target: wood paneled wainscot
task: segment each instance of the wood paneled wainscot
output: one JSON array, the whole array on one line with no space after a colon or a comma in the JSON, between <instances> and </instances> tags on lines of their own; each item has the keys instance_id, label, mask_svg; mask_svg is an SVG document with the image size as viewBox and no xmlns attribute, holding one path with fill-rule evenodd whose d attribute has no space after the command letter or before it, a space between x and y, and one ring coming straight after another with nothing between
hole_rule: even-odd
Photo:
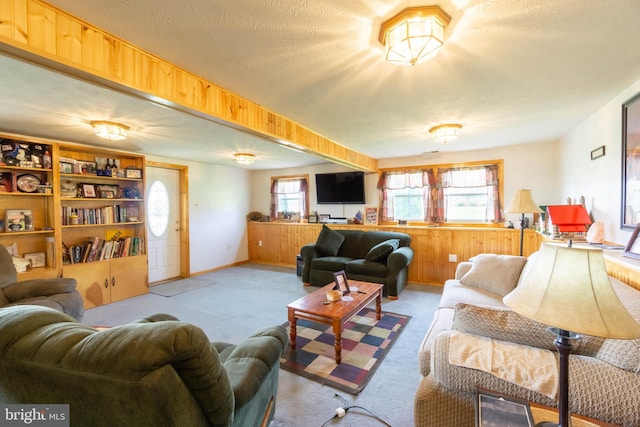
<instances>
[{"instance_id":1,"label":"wood paneled wainscot","mask_svg":"<svg viewBox=\"0 0 640 427\"><path fill-rule=\"evenodd\" d=\"M456 267L458 262L467 260L480 253L492 253L517 255L519 251L520 230L503 228L390 226L374 226L330 224L331 229L351 229L369 231L375 230L403 232L411 235L414 258L409 267L409 282L442 285L446 280L454 277ZM294 266L301 247L306 244L315 242L323 224L264 222L248 222L249 261L253 262L289 266ZM543 237L532 230L525 230L524 255L528 256L539 248ZM456 256L457 262L449 262L449 254Z\"/></svg>"}]
</instances>

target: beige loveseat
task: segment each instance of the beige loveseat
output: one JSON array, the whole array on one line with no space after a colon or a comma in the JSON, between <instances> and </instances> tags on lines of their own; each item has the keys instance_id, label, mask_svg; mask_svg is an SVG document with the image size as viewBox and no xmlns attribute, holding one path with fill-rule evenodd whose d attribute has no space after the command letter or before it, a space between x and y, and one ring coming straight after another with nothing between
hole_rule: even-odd
<instances>
[{"instance_id":1,"label":"beige loveseat","mask_svg":"<svg viewBox=\"0 0 640 427\"><path fill-rule=\"evenodd\" d=\"M542 393L500 378L493 373L452 364L449 358L456 359L449 351L453 341L461 336L476 339L493 339L492 343L505 344L519 352L551 350L556 357L553 335L546 330L546 325L527 319L509 310L502 302L503 296L510 292L527 273L536 254L528 258L501 255L482 254L458 265L455 278L445 282L442 297L432 323L419 350L419 364L422 377L414 400L415 426L452 426L461 427L474 425L475 413L474 401L477 386L549 406L557 406L556 400ZM612 423L630 427L640 427L640 340L619 340L583 337L570 357L569 401L570 411ZM640 320L640 292L612 278L612 285L623 303L636 320Z\"/></svg>"}]
</instances>

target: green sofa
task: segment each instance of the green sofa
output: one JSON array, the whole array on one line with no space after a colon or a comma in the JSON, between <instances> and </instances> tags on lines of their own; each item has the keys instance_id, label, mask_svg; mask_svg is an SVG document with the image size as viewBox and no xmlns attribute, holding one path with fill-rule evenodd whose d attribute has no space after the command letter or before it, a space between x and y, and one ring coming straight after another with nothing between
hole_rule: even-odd
<instances>
[{"instance_id":1,"label":"green sofa","mask_svg":"<svg viewBox=\"0 0 640 427\"><path fill-rule=\"evenodd\" d=\"M413 251L410 246L411 238L407 233L374 231L346 230L334 230L324 224L316 243L304 245L300 252L304 265L302 273L302 282L319 287L334 281L334 272L344 270L348 279L379 283L384 285L383 294L391 299L397 299L399 294L407 283L408 267L413 258Z\"/></svg>"},{"instance_id":2,"label":"green sofa","mask_svg":"<svg viewBox=\"0 0 640 427\"><path fill-rule=\"evenodd\" d=\"M171 315L157 315L132 323L99 331L76 321L63 313L45 307L25 306L0 308L0 403L70 404L70 426L267 426L273 416L278 385L279 359L288 342L286 331L282 326L269 327L259 330L238 345L210 342L202 329L193 325L175 320Z\"/></svg>"}]
</instances>

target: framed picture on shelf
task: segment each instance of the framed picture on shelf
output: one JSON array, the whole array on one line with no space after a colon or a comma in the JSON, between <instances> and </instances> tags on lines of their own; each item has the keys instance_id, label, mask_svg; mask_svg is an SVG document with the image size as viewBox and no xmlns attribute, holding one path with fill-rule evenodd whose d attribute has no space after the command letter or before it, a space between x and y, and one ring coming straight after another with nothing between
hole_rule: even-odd
<instances>
[{"instance_id":1,"label":"framed picture on shelf","mask_svg":"<svg viewBox=\"0 0 640 427\"><path fill-rule=\"evenodd\" d=\"M9 172L4 172L0 173L0 192L13 192L14 187L13 180L13 173Z\"/></svg>"},{"instance_id":2,"label":"framed picture on shelf","mask_svg":"<svg viewBox=\"0 0 640 427\"><path fill-rule=\"evenodd\" d=\"M365 211L364 224L369 225L377 225L378 223L378 207L372 206L368 206L370 207L365 207Z\"/></svg>"},{"instance_id":3,"label":"framed picture on shelf","mask_svg":"<svg viewBox=\"0 0 640 427\"><path fill-rule=\"evenodd\" d=\"M527 401L511 397L482 388L478 388L477 393L477 398L475 407L476 411L475 423L475 427L490 426L534 427L532 414L529 405Z\"/></svg>"},{"instance_id":4,"label":"framed picture on shelf","mask_svg":"<svg viewBox=\"0 0 640 427\"><path fill-rule=\"evenodd\" d=\"M125 169L125 178L140 179L142 178L142 169L129 167Z\"/></svg>"},{"instance_id":5,"label":"framed picture on shelf","mask_svg":"<svg viewBox=\"0 0 640 427\"><path fill-rule=\"evenodd\" d=\"M110 199L119 198L119 185L99 185L96 187L97 195L101 198L105 198Z\"/></svg>"},{"instance_id":6,"label":"framed picture on shelf","mask_svg":"<svg viewBox=\"0 0 640 427\"><path fill-rule=\"evenodd\" d=\"M66 174L70 174L73 173L73 166L75 166L71 163L64 162L60 162L59 164L60 168L60 173Z\"/></svg>"},{"instance_id":7,"label":"framed picture on shelf","mask_svg":"<svg viewBox=\"0 0 640 427\"><path fill-rule=\"evenodd\" d=\"M318 218L318 223L328 223L330 216L329 214L320 214L316 217Z\"/></svg>"},{"instance_id":8,"label":"framed picture on shelf","mask_svg":"<svg viewBox=\"0 0 640 427\"><path fill-rule=\"evenodd\" d=\"M74 173L78 174L91 175L96 175L97 167L97 163L89 161L77 161L74 166Z\"/></svg>"},{"instance_id":9,"label":"framed picture on shelf","mask_svg":"<svg viewBox=\"0 0 640 427\"><path fill-rule=\"evenodd\" d=\"M5 228L7 232L30 231L34 231L32 211L27 209L12 209L6 210L5 223Z\"/></svg>"},{"instance_id":10,"label":"framed picture on shelf","mask_svg":"<svg viewBox=\"0 0 640 427\"><path fill-rule=\"evenodd\" d=\"M34 253L25 253L23 257L29 261L32 268L39 267L44 267L45 265L45 252L36 252Z\"/></svg>"},{"instance_id":11,"label":"framed picture on shelf","mask_svg":"<svg viewBox=\"0 0 640 427\"><path fill-rule=\"evenodd\" d=\"M81 184L82 197L87 198L95 198L97 197L96 190L94 184L82 183L84 184Z\"/></svg>"}]
</instances>

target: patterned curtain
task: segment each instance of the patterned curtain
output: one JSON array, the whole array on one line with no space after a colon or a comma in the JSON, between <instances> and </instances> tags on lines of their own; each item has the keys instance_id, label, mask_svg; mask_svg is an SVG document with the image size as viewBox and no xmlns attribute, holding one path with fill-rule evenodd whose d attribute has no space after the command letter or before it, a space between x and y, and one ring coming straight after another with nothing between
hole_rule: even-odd
<instances>
[{"instance_id":1,"label":"patterned curtain","mask_svg":"<svg viewBox=\"0 0 640 427\"><path fill-rule=\"evenodd\" d=\"M434 209L435 214L431 219L434 223L447 222L447 217L445 197L445 189L451 187L465 187L469 188L486 187L487 191L487 206L484 221L498 223L504 221L499 193L498 165L483 165L475 167L445 168L439 168L435 186ZM484 177L479 180L474 172L482 172ZM457 172L467 172L465 173L455 173Z\"/></svg>"},{"instance_id":2,"label":"patterned curtain","mask_svg":"<svg viewBox=\"0 0 640 427\"><path fill-rule=\"evenodd\" d=\"M301 210L300 214L302 218L308 217L308 207L306 201L307 201L308 187L308 183L306 178L301 178L299 183L300 201Z\"/></svg>"},{"instance_id":3,"label":"patterned curtain","mask_svg":"<svg viewBox=\"0 0 640 427\"><path fill-rule=\"evenodd\" d=\"M431 186L434 182L432 169L420 169L416 170L388 171L382 172L378 183L381 217L381 221L393 221L395 218L392 191L407 188L423 188L423 199L425 216L428 216L431 194Z\"/></svg>"},{"instance_id":4,"label":"patterned curtain","mask_svg":"<svg viewBox=\"0 0 640 427\"><path fill-rule=\"evenodd\" d=\"M271 218L277 218L279 195L287 195L296 194L299 200L300 216L303 218L308 216L307 196L308 190L308 182L306 178L283 178L279 179L274 179L271 188L271 197L270 214Z\"/></svg>"},{"instance_id":5,"label":"patterned curtain","mask_svg":"<svg viewBox=\"0 0 640 427\"><path fill-rule=\"evenodd\" d=\"M277 191L278 185L278 180L273 179L270 191L271 193L270 211L269 214L272 219L273 219L277 217L277 213L278 195Z\"/></svg>"},{"instance_id":6,"label":"patterned curtain","mask_svg":"<svg viewBox=\"0 0 640 427\"><path fill-rule=\"evenodd\" d=\"M494 223L499 223L504 222L504 220L499 192L498 167L497 165L488 165L486 168L486 183L489 189L488 196L488 201L487 208L494 212L487 212L487 217L492 219Z\"/></svg>"}]
</instances>

